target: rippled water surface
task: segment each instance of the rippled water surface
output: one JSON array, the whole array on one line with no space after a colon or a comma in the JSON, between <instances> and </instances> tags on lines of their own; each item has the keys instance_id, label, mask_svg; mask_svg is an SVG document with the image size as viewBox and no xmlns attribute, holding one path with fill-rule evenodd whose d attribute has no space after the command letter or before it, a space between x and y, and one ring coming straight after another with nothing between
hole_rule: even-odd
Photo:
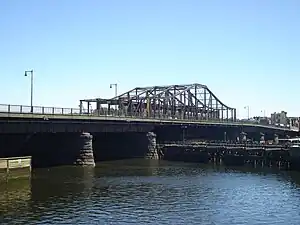
<instances>
[{"instance_id":1,"label":"rippled water surface","mask_svg":"<svg viewBox=\"0 0 300 225\"><path fill-rule=\"evenodd\" d=\"M300 217L300 202L299 173L282 172L258 169L234 168L216 167L204 165L137 160L127 160L125 161L102 162L95 168L60 167L47 169L35 169L31 180L16 180L0 186L0 224L156 224L218 224L222 225L241 224L278 224L299 225Z\"/></svg>"}]
</instances>

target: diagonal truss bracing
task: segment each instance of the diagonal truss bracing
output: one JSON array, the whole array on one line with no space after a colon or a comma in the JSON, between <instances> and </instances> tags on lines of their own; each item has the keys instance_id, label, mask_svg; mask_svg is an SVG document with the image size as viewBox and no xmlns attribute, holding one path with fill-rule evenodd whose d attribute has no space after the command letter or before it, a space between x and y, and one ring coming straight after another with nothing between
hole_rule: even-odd
<instances>
[{"instance_id":1,"label":"diagonal truss bracing","mask_svg":"<svg viewBox=\"0 0 300 225\"><path fill-rule=\"evenodd\" d=\"M93 113L101 115L103 114L114 115L149 118L154 118L198 120L225 120L236 121L236 109L229 107L222 102L209 90L207 86L199 84L189 84L187 85L153 86L151 87L138 87L111 99L97 99L81 100L80 103L87 102L89 107L91 102L96 103L96 109Z\"/></svg>"}]
</instances>

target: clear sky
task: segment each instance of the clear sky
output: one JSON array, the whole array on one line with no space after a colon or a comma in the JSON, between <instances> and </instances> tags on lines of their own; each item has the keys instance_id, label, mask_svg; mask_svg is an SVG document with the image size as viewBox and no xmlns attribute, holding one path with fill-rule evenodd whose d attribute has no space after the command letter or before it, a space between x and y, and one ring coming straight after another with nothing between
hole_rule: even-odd
<instances>
[{"instance_id":1,"label":"clear sky","mask_svg":"<svg viewBox=\"0 0 300 225\"><path fill-rule=\"evenodd\" d=\"M237 108L238 117L247 117L247 112L243 107L249 104L251 116L262 115L261 110L265 110L267 114L276 111L286 110L289 116L300 116L300 101L299 97L300 71L300 1L296 0L180 0L84 0L80 1L72 0L0 0L0 85L0 104L30 104L30 78L24 76L24 70L35 69L34 90L34 105L69 107L78 107L79 99L99 97L114 97L114 90L109 88L109 83L118 83L120 93L138 86L199 83L207 85L225 104Z\"/></svg>"}]
</instances>

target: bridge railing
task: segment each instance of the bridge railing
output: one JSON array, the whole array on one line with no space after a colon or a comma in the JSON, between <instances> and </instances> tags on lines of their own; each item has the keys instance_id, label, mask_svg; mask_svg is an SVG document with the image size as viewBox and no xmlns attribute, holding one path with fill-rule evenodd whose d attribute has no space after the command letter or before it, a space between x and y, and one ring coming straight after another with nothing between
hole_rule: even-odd
<instances>
[{"instance_id":1,"label":"bridge railing","mask_svg":"<svg viewBox=\"0 0 300 225\"><path fill-rule=\"evenodd\" d=\"M12 105L0 104L0 113L6 113L25 114L34 114L57 115L80 115L80 109L78 108L66 108L52 107L36 106L30 107L32 106L20 105ZM83 111L84 114L88 114L88 113Z\"/></svg>"},{"instance_id":2,"label":"bridge railing","mask_svg":"<svg viewBox=\"0 0 300 225\"><path fill-rule=\"evenodd\" d=\"M18 105L0 104L0 114L26 114L49 115L54 115L77 116L82 116L105 117L128 118L146 119L150 119L165 120L174 121L178 120L179 121L202 122L208 121L210 122L225 123L249 124L253 124L261 125L269 127L279 127L274 125L268 124L269 125L260 124L254 121L240 121L238 120L234 121L231 119L216 119L208 118L210 119L181 118L174 118L170 116L166 115L160 115L150 116L145 114L144 116L139 115L139 116L128 114L125 112L120 110L116 110L112 109L111 111L105 110L95 110L89 109L91 110L76 108L65 108L55 107L33 106L34 107L23 105ZM283 128L299 131L299 128L291 128L285 127Z\"/></svg>"},{"instance_id":3,"label":"bridge railing","mask_svg":"<svg viewBox=\"0 0 300 225\"><path fill-rule=\"evenodd\" d=\"M5 113L10 114L29 114L52 115L60 115L73 116L71 115L78 116L85 116L108 117L114 117L129 118L150 119L173 120L197 121L202 121L194 118L174 118L168 115L150 115L152 116L146 115L132 115L120 110L111 109L110 111L106 110L95 110L89 109L91 110L76 108L65 108L55 107L33 106L34 107L23 105L16 105L0 104L0 112L1 114ZM206 120L202 120L203 121L211 121L228 123L229 122L235 122L231 119L225 120L217 119L213 119L211 118Z\"/></svg>"}]
</instances>

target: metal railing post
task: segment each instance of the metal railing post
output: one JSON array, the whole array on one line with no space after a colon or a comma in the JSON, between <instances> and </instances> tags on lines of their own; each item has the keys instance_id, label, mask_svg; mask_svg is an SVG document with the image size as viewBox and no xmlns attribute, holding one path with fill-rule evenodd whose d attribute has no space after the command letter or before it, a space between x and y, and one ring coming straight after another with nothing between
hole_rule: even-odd
<instances>
[{"instance_id":1,"label":"metal railing post","mask_svg":"<svg viewBox=\"0 0 300 225\"><path fill-rule=\"evenodd\" d=\"M8 113L10 113L10 105L8 105Z\"/></svg>"}]
</instances>

